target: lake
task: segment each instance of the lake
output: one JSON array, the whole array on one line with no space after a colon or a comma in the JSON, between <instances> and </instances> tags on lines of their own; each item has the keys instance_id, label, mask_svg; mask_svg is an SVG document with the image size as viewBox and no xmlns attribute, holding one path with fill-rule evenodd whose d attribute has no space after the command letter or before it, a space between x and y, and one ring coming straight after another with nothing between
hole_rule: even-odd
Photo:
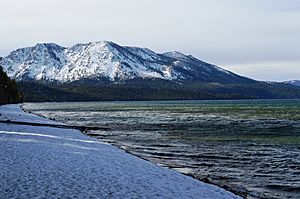
<instances>
[{"instance_id":1,"label":"lake","mask_svg":"<svg viewBox=\"0 0 300 199\"><path fill-rule=\"evenodd\" d=\"M111 130L89 132L89 134L103 141L119 147L130 153L160 165L171 168L205 182L212 183L238 194L246 198L300 198L300 100L243 100L231 101L165 101L123 102L37 103L27 103L23 106L34 113L73 125L104 127L109 127Z\"/></svg>"}]
</instances>

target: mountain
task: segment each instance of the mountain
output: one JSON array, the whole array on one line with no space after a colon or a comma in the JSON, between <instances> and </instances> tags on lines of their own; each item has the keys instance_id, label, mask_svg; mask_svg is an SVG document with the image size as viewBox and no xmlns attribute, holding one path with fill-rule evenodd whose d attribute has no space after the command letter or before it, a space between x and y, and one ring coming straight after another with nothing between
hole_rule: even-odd
<instances>
[{"instance_id":1,"label":"mountain","mask_svg":"<svg viewBox=\"0 0 300 199\"><path fill-rule=\"evenodd\" d=\"M249 83L254 81L247 78L239 76L235 74L211 64L199 60L190 55L185 55L178 52L171 52L160 54L154 52L146 48L128 47L118 45L112 42L103 41L101 42L93 42L85 44L77 44L69 48L66 48L53 43L38 44L32 47L18 49L12 52L6 57L1 58L0 63L7 72L9 76L20 81L36 80L64 82L71 82L81 80L104 80L112 82L117 82L140 78L144 79L153 78L180 82L185 81L215 82L220 83Z\"/></svg>"},{"instance_id":2,"label":"mountain","mask_svg":"<svg viewBox=\"0 0 300 199\"><path fill-rule=\"evenodd\" d=\"M284 83L260 82L238 75L214 65L200 60L190 55L186 55L179 52L156 53L146 48L121 46L113 42L104 41L82 44L77 44L69 48L63 47L53 43L38 44L32 47L17 49L5 57L0 58L0 63L9 76L17 80L21 90L25 95L25 101L84 101L107 100L162 100L185 99L254 99L277 98L300 98L300 88Z\"/></svg>"},{"instance_id":3,"label":"mountain","mask_svg":"<svg viewBox=\"0 0 300 199\"><path fill-rule=\"evenodd\" d=\"M296 86L300 87L300 80L292 80L288 81L285 81L284 83Z\"/></svg>"}]
</instances>

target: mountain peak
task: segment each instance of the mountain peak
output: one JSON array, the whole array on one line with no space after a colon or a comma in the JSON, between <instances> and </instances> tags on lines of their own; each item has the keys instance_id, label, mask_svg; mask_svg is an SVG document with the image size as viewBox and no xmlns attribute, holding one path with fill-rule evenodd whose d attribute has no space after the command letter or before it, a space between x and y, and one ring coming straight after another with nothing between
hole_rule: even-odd
<instances>
[{"instance_id":1,"label":"mountain peak","mask_svg":"<svg viewBox=\"0 0 300 199\"><path fill-rule=\"evenodd\" d=\"M57 44L53 43L37 43L36 45L31 48L34 49L44 49L42 48L47 49L65 49L65 47L63 47Z\"/></svg>"},{"instance_id":2,"label":"mountain peak","mask_svg":"<svg viewBox=\"0 0 300 199\"><path fill-rule=\"evenodd\" d=\"M171 51L173 52L169 52L163 53L163 55L168 57L175 58L185 58L188 56L180 52L176 51Z\"/></svg>"},{"instance_id":3,"label":"mountain peak","mask_svg":"<svg viewBox=\"0 0 300 199\"><path fill-rule=\"evenodd\" d=\"M38 43L34 46L36 47L37 46L50 46L48 47L55 46L59 46L59 45L52 42L48 42L50 43Z\"/></svg>"},{"instance_id":4,"label":"mountain peak","mask_svg":"<svg viewBox=\"0 0 300 199\"><path fill-rule=\"evenodd\" d=\"M90 45L95 46L96 45L105 46L118 45L111 41L93 41L95 42L90 42L85 45Z\"/></svg>"}]
</instances>

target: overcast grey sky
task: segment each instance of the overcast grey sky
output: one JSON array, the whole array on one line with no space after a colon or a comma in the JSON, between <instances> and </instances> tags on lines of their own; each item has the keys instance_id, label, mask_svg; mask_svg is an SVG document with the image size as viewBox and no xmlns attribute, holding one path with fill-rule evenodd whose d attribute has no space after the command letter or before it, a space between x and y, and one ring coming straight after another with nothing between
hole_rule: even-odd
<instances>
[{"instance_id":1,"label":"overcast grey sky","mask_svg":"<svg viewBox=\"0 0 300 199\"><path fill-rule=\"evenodd\" d=\"M300 79L300 1L296 0L25 0L0 0L1 9L0 16L0 56L5 56L11 51L20 47L31 46L39 42L53 42L65 46L70 46L79 42L107 40L113 41L121 45L129 45L149 48L157 52L174 51L180 51L187 54L191 54L198 58L225 68L237 73L261 80L277 80Z\"/></svg>"}]
</instances>

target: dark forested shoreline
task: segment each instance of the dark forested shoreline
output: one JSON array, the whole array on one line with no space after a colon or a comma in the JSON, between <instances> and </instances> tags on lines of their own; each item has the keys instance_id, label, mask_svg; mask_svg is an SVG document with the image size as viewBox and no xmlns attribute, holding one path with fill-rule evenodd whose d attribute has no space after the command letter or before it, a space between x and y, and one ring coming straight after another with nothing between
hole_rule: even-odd
<instances>
[{"instance_id":1,"label":"dark forested shoreline","mask_svg":"<svg viewBox=\"0 0 300 199\"><path fill-rule=\"evenodd\" d=\"M20 89L24 95L24 101L37 102L51 102L55 101L59 102L76 101L112 101L159 100L216 100L245 99L300 99L300 88L295 86L279 83L256 82L249 84L223 84L206 82L192 82L176 83L168 81L155 79L136 79L121 83L107 82L80 82L62 83L48 82L44 83L35 81L19 82Z\"/></svg>"},{"instance_id":2,"label":"dark forested shoreline","mask_svg":"<svg viewBox=\"0 0 300 199\"><path fill-rule=\"evenodd\" d=\"M0 66L0 105L4 104L17 103L21 102L22 100L22 96L18 89L18 88L17 84L15 80L9 78L5 72L3 70L2 66Z\"/></svg>"}]
</instances>

